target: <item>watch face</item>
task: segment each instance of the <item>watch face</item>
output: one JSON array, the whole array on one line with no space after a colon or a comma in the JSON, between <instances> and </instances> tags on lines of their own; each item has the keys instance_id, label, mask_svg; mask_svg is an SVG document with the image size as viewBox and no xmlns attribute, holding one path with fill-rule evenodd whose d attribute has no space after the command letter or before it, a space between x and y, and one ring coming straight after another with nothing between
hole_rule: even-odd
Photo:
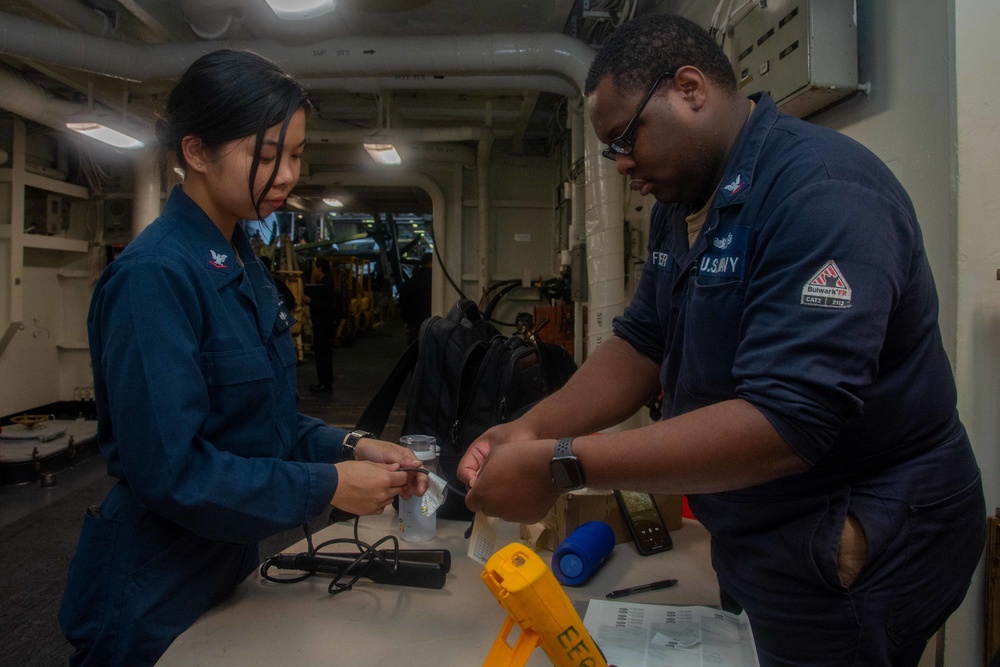
<instances>
[{"instance_id":1,"label":"watch face","mask_svg":"<svg viewBox=\"0 0 1000 667\"><path fill-rule=\"evenodd\" d=\"M564 490L572 490L581 488L584 484L583 472L576 457L554 458L550 463L550 468L553 481L557 488Z\"/></svg>"}]
</instances>

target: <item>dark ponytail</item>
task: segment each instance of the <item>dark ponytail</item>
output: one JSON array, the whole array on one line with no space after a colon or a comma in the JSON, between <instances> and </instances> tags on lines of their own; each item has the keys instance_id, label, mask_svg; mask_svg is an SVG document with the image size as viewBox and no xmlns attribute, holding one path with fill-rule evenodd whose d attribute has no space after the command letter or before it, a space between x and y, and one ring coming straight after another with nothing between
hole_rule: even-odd
<instances>
[{"instance_id":1,"label":"dark ponytail","mask_svg":"<svg viewBox=\"0 0 1000 667\"><path fill-rule=\"evenodd\" d=\"M165 149L175 154L180 164L184 165L182 141L185 136L192 135L199 138L206 149L212 151L232 140L255 136L255 144L248 184L254 208L260 218L260 206L278 173L287 126L295 111L311 108L305 89L273 62L253 52L223 49L202 56L187 69L169 94L164 115L156 124L157 139ZM254 188L264 136L267 129L281 123L276 162L266 185L259 195L255 195Z\"/></svg>"}]
</instances>

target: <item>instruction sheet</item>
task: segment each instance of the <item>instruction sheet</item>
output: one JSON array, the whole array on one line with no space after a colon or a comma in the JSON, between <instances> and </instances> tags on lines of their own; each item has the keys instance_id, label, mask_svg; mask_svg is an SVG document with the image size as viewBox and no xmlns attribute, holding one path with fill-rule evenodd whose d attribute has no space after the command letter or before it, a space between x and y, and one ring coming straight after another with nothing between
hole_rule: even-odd
<instances>
[{"instance_id":1,"label":"instruction sheet","mask_svg":"<svg viewBox=\"0 0 1000 667\"><path fill-rule=\"evenodd\" d=\"M605 655L608 664L620 667L759 667L755 645L746 613L737 615L709 607L637 604L614 600L592 599L589 603L583 623Z\"/></svg>"}]
</instances>

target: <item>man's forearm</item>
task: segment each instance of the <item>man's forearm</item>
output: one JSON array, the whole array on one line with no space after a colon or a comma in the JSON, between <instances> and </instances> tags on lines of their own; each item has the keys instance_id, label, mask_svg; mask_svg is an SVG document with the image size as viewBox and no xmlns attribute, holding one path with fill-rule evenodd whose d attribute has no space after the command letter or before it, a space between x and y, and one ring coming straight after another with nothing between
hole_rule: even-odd
<instances>
[{"instance_id":1,"label":"man's forearm","mask_svg":"<svg viewBox=\"0 0 1000 667\"><path fill-rule=\"evenodd\" d=\"M574 444L574 452L581 460L588 475L588 483L594 488L625 488L664 493L712 493L744 488L808 470L809 465L790 448L762 413L750 403L738 398L705 407L640 429L578 438Z\"/></svg>"},{"instance_id":2,"label":"man's forearm","mask_svg":"<svg viewBox=\"0 0 1000 667\"><path fill-rule=\"evenodd\" d=\"M520 419L542 439L587 434L618 424L631 416L659 391L658 379L659 367L655 362L641 354L625 341L613 336L599 347L560 390L545 399Z\"/></svg>"}]
</instances>

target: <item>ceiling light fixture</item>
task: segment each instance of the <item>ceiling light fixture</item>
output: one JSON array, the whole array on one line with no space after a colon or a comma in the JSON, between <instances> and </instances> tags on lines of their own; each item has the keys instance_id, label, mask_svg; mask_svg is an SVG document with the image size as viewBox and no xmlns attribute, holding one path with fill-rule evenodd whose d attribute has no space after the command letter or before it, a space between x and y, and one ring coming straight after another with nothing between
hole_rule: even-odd
<instances>
[{"instance_id":1,"label":"ceiling light fixture","mask_svg":"<svg viewBox=\"0 0 1000 667\"><path fill-rule=\"evenodd\" d=\"M401 158L393 145L388 143L365 143L364 147L369 154L377 163L389 165L397 165L401 164Z\"/></svg>"},{"instance_id":2,"label":"ceiling light fixture","mask_svg":"<svg viewBox=\"0 0 1000 667\"><path fill-rule=\"evenodd\" d=\"M265 0L273 12L280 18L286 20L304 20L317 18L333 11L336 6L335 0Z\"/></svg>"},{"instance_id":3,"label":"ceiling light fixture","mask_svg":"<svg viewBox=\"0 0 1000 667\"><path fill-rule=\"evenodd\" d=\"M68 118L66 124L67 128L118 148L129 149L136 149L145 146L144 142L133 135L141 135L138 130L134 128L120 116L97 108L90 108L72 115Z\"/></svg>"},{"instance_id":4,"label":"ceiling light fixture","mask_svg":"<svg viewBox=\"0 0 1000 667\"><path fill-rule=\"evenodd\" d=\"M323 203L331 207L340 208L344 206L343 202L337 198L323 198Z\"/></svg>"}]
</instances>

